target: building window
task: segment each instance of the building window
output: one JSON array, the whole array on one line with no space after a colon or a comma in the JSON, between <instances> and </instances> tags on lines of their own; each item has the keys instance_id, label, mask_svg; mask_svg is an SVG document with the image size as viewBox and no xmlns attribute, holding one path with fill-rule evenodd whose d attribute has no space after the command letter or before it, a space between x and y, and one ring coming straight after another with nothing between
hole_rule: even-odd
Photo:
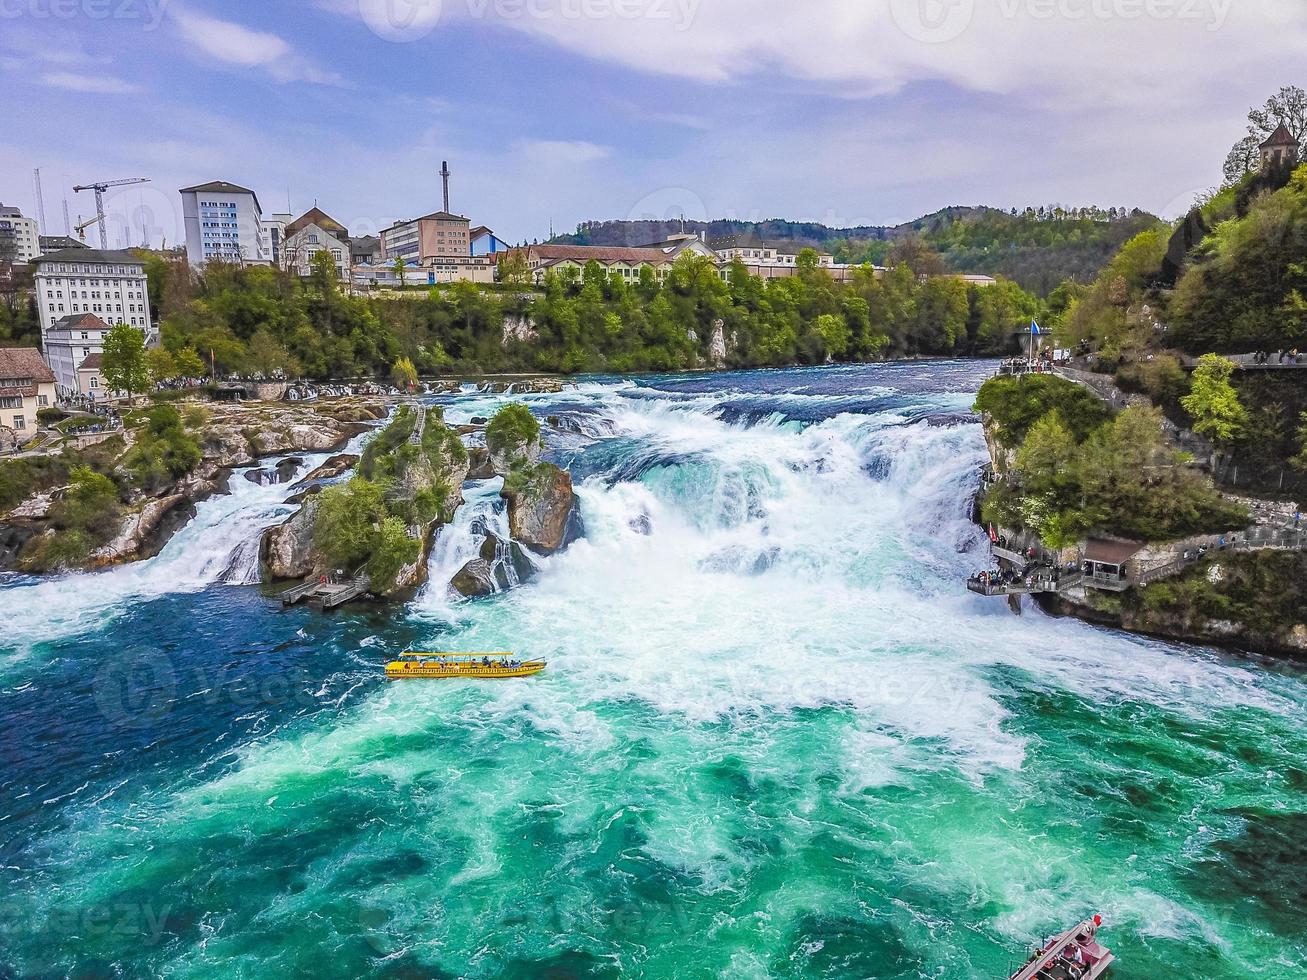
<instances>
[{"instance_id":1,"label":"building window","mask_svg":"<svg viewBox=\"0 0 1307 980\"><path fill-rule=\"evenodd\" d=\"M16 430L25 430L25 418L21 415L15 415L13 418L13 428Z\"/></svg>"}]
</instances>

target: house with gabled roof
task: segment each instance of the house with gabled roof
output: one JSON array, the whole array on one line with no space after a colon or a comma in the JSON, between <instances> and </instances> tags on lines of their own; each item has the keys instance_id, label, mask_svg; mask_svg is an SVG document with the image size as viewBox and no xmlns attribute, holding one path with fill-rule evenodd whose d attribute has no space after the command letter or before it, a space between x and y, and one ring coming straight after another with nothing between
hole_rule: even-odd
<instances>
[{"instance_id":1,"label":"house with gabled roof","mask_svg":"<svg viewBox=\"0 0 1307 980\"><path fill-rule=\"evenodd\" d=\"M57 399L55 376L36 348L0 348L0 450L10 449L28 440L36 434L38 428L37 413L41 408L53 406Z\"/></svg>"}]
</instances>

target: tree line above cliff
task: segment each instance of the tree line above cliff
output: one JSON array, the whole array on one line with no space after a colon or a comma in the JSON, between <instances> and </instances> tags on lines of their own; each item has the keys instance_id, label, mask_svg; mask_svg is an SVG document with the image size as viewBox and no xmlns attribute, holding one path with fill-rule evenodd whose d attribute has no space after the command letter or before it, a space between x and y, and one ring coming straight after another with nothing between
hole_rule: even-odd
<instances>
[{"instance_id":1,"label":"tree line above cliff","mask_svg":"<svg viewBox=\"0 0 1307 980\"><path fill-rule=\"evenodd\" d=\"M709 240L748 237L829 251L838 262L894 265L900 245L915 238L939 255L943 270L958 273L982 273L1009 278L1033 292L1044 296L1066 279L1089 283L1120 246L1138 232L1157 223L1158 219L1135 208L1069 207L1051 204L1011 211L987 207L950 207L899 225L838 228L815 222L799 222L776 218L757 221L721 219L709 221L593 221L580 224L574 233L554 237L553 242L587 245L636 246L662 240L682 230L703 235Z\"/></svg>"},{"instance_id":2,"label":"tree line above cliff","mask_svg":"<svg viewBox=\"0 0 1307 980\"><path fill-rule=\"evenodd\" d=\"M1043 303L1008 280L980 289L955 278L919 276L906 261L879 278L870 267L858 270L849 284L834 282L810 251L801 256L795 276L763 282L737 262L723 278L715 262L700 256L684 255L661 282L647 268L632 282L590 262L579 275L548 274L541 290L487 291L466 282L419 292L361 297L344 294L326 262L305 280L267 267L241 267L212 263L197 277L182 264L153 257L146 262L152 301L161 315L162 344L177 365L201 361L223 373L236 372L321 378L389 375L398 366L424 374L509 371L596 372L666 371L706 367L755 367L865 360L888 356L994 354L1013 348L1017 333L1044 310Z\"/></svg>"}]
</instances>

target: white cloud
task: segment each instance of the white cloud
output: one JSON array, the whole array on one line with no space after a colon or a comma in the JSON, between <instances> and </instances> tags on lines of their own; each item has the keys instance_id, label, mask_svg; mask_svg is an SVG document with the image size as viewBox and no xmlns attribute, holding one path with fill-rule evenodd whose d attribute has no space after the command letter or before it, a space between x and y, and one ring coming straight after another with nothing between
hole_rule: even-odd
<instances>
[{"instance_id":1,"label":"white cloud","mask_svg":"<svg viewBox=\"0 0 1307 980\"><path fill-rule=\"evenodd\" d=\"M195 50L212 59L243 68L257 68L265 70L276 80L282 82L300 81L323 85L344 86L346 82L338 75L315 66L310 60L297 53L288 42L276 35L251 29L239 24L174 6L167 13L187 43Z\"/></svg>"},{"instance_id":2,"label":"white cloud","mask_svg":"<svg viewBox=\"0 0 1307 980\"><path fill-rule=\"evenodd\" d=\"M523 139L517 141L513 148L516 153L541 166L577 166L604 159L612 154L612 148L585 141Z\"/></svg>"},{"instance_id":3,"label":"white cloud","mask_svg":"<svg viewBox=\"0 0 1307 980\"><path fill-rule=\"evenodd\" d=\"M916 82L943 82L977 92L1023 95L1061 106L1138 105L1138 100L1177 97L1198 106L1206 81L1233 72L1297 63L1307 45L1307 4L1294 0L336 0L334 0L318 0L326 9L360 18L377 32L378 10L402 9L406 39L438 43L447 24L484 23L515 30L590 58L647 72L721 85L771 77L811 83L826 93L858 98L888 94Z\"/></svg>"},{"instance_id":4,"label":"white cloud","mask_svg":"<svg viewBox=\"0 0 1307 980\"><path fill-rule=\"evenodd\" d=\"M89 75L70 72L51 72L41 75L41 82L47 86L75 92L103 94L128 94L141 91L140 87L132 83L106 75Z\"/></svg>"}]
</instances>

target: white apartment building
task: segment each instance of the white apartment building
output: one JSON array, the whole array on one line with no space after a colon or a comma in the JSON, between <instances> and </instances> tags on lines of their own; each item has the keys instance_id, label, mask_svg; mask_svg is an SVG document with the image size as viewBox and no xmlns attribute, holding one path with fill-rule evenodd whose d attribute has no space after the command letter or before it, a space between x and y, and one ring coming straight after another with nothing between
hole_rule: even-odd
<instances>
[{"instance_id":1,"label":"white apartment building","mask_svg":"<svg viewBox=\"0 0 1307 980\"><path fill-rule=\"evenodd\" d=\"M187 256L192 268L202 268L210 259L243 264L269 264L272 259L265 246L261 207L254 191L225 181L214 181L181 189Z\"/></svg>"},{"instance_id":2,"label":"white apartment building","mask_svg":"<svg viewBox=\"0 0 1307 980\"><path fill-rule=\"evenodd\" d=\"M124 323L142 330L149 345L155 343L156 337L149 307L148 288L143 261L130 252L78 248L62 250L35 257L34 290L40 318L43 350L62 393L77 391L77 368L85 358L103 351L103 335L110 325ZM96 327L78 316L90 314L104 326Z\"/></svg>"},{"instance_id":3,"label":"white apartment building","mask_svg":"<svg viewBox=\"0 0 1307 980\"><path fill-rule=\"evenodd\" d=\"M40 235L38 225L35 219L24 217L18 208L0 204L0 256L7 254L12 241L13 257L9 260L15 263L27 263L40 253Z\"/></svg>"},{"instance_id":4,"label":"white apartment building","mask_svg":"<svg viewBox=\"0 0 1307 980\"><path fill-rule=\"evenodd\" d=\"M292 221L292 215L288 213L275 213L261 219L260 228L262 249L269 262L275 267L283 269L283 244L286 237L286 226Z\"/></svg>"}]
</instances>

